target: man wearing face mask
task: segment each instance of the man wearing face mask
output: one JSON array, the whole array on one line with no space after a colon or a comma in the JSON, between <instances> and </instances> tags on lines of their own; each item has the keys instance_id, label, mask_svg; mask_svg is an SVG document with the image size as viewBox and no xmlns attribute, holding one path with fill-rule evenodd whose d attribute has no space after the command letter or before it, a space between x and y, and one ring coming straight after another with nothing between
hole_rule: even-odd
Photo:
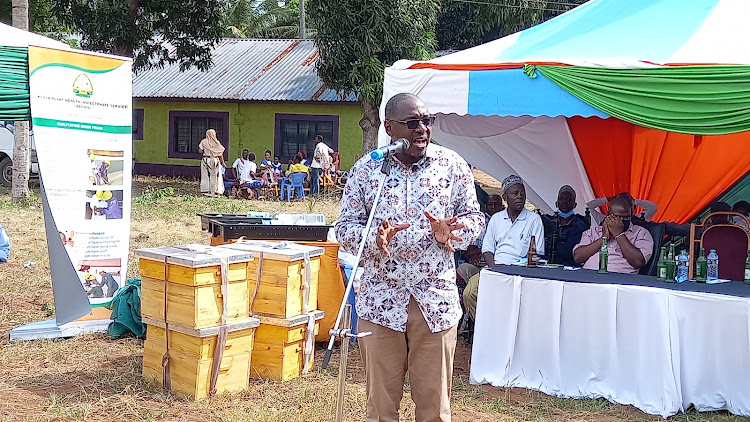
<instances>
[{"instance_id":1,"label":"man wearing face mask","mask_svg":"<svg viewBox=\"0 0 750 422\"><path fill-rule=\"evenodd\" d=\"M647 263L653 252L653 238L646 228L631 224L632 212L632 205L626 198L616 197L610 203L608 214L600 226L592 227L583 233L580 243L573 250L573 255L576 263L583 264L584 269L599 270L599 251L602 245L603 237L607 237L608 259L608 272L637 274L639 269Z\"/></svg>"},{"instance_id":2,"label":"man wearing face mask","mask_svg":"<svg viewBox=\"0 0 750 422\"><path fill-rule=\"evenodd\" d=\"M551 263L569 266L578 266L573 257L573 248L580 242L582 234L591 227L584 216L575 214L576 200L576 192L571 186L565 185L560 188L556 204L557 209L554 215L545 215L541 218L544 224L545 242L545 258Z\"/></svg>"}]
</instances>

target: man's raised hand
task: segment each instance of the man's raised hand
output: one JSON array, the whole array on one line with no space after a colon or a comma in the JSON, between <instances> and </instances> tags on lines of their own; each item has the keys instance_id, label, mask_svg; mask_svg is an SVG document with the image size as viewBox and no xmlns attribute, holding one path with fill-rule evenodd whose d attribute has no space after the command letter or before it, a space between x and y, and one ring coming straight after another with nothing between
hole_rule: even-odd
<instances>
[{"instance_id":1,"label":"man's raised hand","mask_svg":"<svg viewBox=\"0 0 750 422\"><path fill-rule=\"evenodd\" d=\"M455 249L452 245L452 240L461 241L464 239L463 238L452 233L455 230L465 228L465 224L461 223L456 223L457 219L455 216L447 219L439 219L425 210L424 214L430 223L432 229L438 242L445 244L451 252L455 252Z\"/></svg>"},{"instance_id":2,"label":"man's raised hand","mask_svg":"<svg viewBox=\"0 0 750 422\"><path fill-rule=\"evenodd\" d=\"M389 221L385 220L378 228L378 234L376 238L376 243L379 249L384 253L386 257L391 257L390 252L388 248L390 241L396 233L409 227L411 225L408 223L404 223L396 225L392 225Z\"/></svg>"}]
</instances>

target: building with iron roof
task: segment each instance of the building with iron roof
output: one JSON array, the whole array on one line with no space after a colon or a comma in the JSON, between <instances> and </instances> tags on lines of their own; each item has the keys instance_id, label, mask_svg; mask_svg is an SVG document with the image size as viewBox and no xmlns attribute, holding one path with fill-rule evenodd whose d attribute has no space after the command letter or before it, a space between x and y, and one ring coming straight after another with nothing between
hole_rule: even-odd
<instances>
[{"instance_id":1,"label":"building with iron roof","mask_svg":"<svg viewBox=\"0 0 750 422\"><path fill-rule=\"evenodd\" d=\"M135 167L136 173L196 176L199 172L199 158L197 146L208 128L213 128L226 148L225 159L230 163L246 148L256 154L258 163L267 149L285 163L301 149L312 155L315 135L322 134L326 143L340 153L342 167L348 168L361 151L362 133L358 123L362 116L362 108L354 94L344 96L325 86L317 75L315 65L319 53L312 40L223 39L213 50L213 66L205 72L192 68L181 73L178 63L138 72L133 78L134 120L133 128Z\"/></svg>"}]
</instances>

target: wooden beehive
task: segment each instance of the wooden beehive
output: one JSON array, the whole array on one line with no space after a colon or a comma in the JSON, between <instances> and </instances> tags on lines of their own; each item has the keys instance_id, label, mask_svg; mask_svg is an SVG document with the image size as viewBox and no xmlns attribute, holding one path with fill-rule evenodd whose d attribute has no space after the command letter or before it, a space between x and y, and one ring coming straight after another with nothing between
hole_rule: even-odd
<instances>
[{"instance_id":1,"label":"wooden beehive","mask_svg":"<svg viewBox=\"0 0 750 422\"><path fill-rule=\"evenodd\" d=\"M192 329L169 323L169 364L171 391L188 396L197 401L209 395L211 373L219 328ZM254 333L259 324L259 319L249 318L242 322L228 325L228 332L216 384L216 393L244 391L248 390L252 349L254 344ZM163 386L163 376L162 359L166 350L166 338L165 323L144 316L143 320L148 326L147 338L144 344L143 363L143 376L147 381Z\"/></svg>"},{"instance_id":2,"label":"wooden beehive","mask_svg":"<svg viewBox=\"0 0 750 422\"><path fill-rule=\"evenodd\" d=\"M162 321L165 321L165 288L166 290L166 321L186 327L195 328L204 328L220 325L224 306L221 288L221 257L228 257L227 314L227 323L241 322L249 317L251 288L255 288L254 279L252 287L247 280L247 266L254 259L251 252L236 250L223 250L203 245L186 245L184 246L169 246L136 250L141 278L141 312L143 316Z\"/></svg>"},{"instance_id":3,"label":"wooden beehive","mask_svg":"<svg viewBox=\"0 0 750 422\"><path fill-rule=\"evenodd\" d=\"M255 288L258 264L262 265L261 275L257 293L252 308L252 314L280 318L290 318L304 313L306 268L305 263L305 253L309 258L310 284L307 312L317 309L317 305L320 265L320 256L324 254L324 248L303 245L287 242L243 241L219 246L215 248L252 252L256 258L247 265L247 277L252 292ZM262 264L260 264L261 253L263 258Z\"/></svg>"},{"instance_id":4,"label":"wooden beehive","mask_svg":"<svg viewBox=\"0 0 750 422\"><path fill-rule=\"evenodd\" d=\"M252 359L251 377L255 378L272 379L284 381L298 377L302 374L305 359L304 352L308 329L308 315L301 315L296 317L283 319L260 316L260 325L256 330L255 342ZM324 317L324 311L312 311L315 320L313 336L318 332L320 319ZM309 368L313 369L314 359L314 345L309 357Z\"/></svg>"}]
</instances>

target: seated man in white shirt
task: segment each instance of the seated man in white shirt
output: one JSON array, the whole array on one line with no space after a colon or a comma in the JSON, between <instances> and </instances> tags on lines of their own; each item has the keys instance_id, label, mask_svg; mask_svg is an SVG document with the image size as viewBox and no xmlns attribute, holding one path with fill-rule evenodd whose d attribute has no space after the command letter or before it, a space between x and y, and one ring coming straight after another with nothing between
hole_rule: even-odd
<instances>
[{"instance_id":1,"label":"seated man in white shirt","mask_svg":"<svg viewBox=\"0 0 750 422\"><path fill-rule=\"evenodd\" d=\"M648 200L634 199L628 192L623 192L611 197L601 197L593 200L587 203L587 206L591 212L591 216L596 226L599 225L605 220L605 215L599 210L597 208L610 202L615 198L621 197L627 200L635 208L636 206L643 208L643 219L649 222L658 209L658 205Z\"/></svg>"},{"instance_id":2,"label":"seated man in white shirt","mask_svg":"<svg viewBox=\"0 0 750 422\"><path fill-rule=\"evenodd\" d=\"M246 175L248 174L243 172L246 172L252 170L249 159L250 153L247 149L242 149L242 157L237 158L232 165L233 168L238 180L242 183L243 181L242 179L243 173Z\"/></svg>"},{"instance_id":3,"label":"seated man in white shirt","mask_svg":"<svg viewBox=\"0 0 750 422\"><path fill-rule=\"evenodd\" d=\"M251 183L254 179L254 174L257 169L257 165L254 161L255 157L254 154L250 154L247 149L243 149L241 157L236 159L233 165L235 169L237 177L241 185Z\"/></svg>"},{"instance_id":4,"label":"seated man in white shirt","mask_svg":"<svg viewBox=\"0 0 750 422\"><path fill-rule=\"evenodd\" d=\"M526 196L525 187L520 177L512 175L505 178L502 183L503 193L502 197L507 204L506 210L498 212L492 216L486 229L482 244L482 250L485 262L490 268L517 263L528 254L531 238L534 237L538 255L544 255L544 232L541 217L525 208ZM480 273L470 278L467 286L463 294L463 300L466 311L473 320L475 317Z\"/></svg>"}]
</instances>

